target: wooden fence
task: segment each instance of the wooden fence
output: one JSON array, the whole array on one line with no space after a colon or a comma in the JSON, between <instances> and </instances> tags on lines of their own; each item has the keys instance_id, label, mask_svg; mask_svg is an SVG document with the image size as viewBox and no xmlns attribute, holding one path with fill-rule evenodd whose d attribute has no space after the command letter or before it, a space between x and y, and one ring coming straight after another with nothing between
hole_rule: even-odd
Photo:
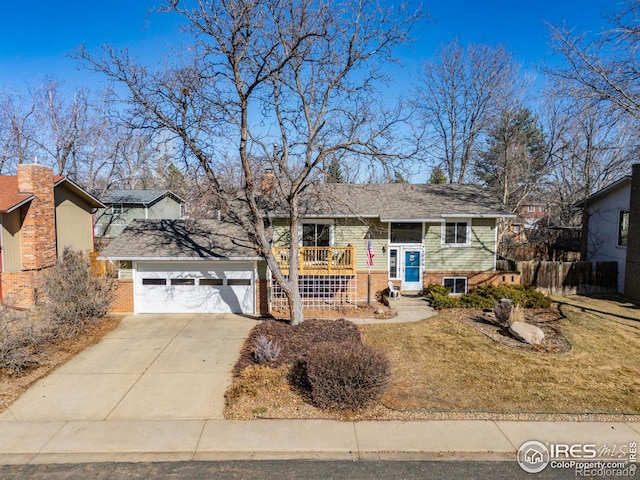
<instances>
[{"instance_id":1,"label":"wooden fence","mask_svg":"<svg viewBox=\"0 0 640 480\"><path fill-rule=\"evenodd\" d=\"M111 262L102 260L98 260L99 252L90 252L89 256L90 260L91 271L97 276L102 277L108 276L117 278L118 274L118 267Z\"/></svg>"},{"instance_id":2,"label":"wooden fence","mask_svg":"<svg viewBox=\"0 0 640 480\"><path fill-rule=\"evenodd\" d=\"M542 292L549 295L558 294L565 295L569 294L596 293L617 293L617 262L562 262L540 261L516 262L516 268L521 274L521 284L532 285Z\"/></svg>"}]
</instances>

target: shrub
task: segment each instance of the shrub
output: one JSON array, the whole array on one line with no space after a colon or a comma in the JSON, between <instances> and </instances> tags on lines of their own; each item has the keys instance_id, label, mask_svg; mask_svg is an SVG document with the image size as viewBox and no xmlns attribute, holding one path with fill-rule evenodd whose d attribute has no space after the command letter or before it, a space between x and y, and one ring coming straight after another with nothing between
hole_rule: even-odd
<instances>
[{"instance_id":1,"label":"shrub","mask_svg":"<svg viewBox=\"0 0 640 480\"><path fill-rule=\"evenodd\" d=\"M309 319L298 325L291 325L286 322L271 320L262 322L252 329L245 342L241 352L240 358L234 367L234 375L238 375L242 370L257 363L254 353L260 337L264 336L267 341L271 341L279 347L279 353L269 365L276 367L283 365L295 365L297 361L306 356L306 352L314 345L323 341L340 342L350 342L361 343L360 331L354 323L343 319L329 320Z\"/></svg>"},{"instance_id":2,"label":"shrub","mask_svg":"<svg viewBox=\"0 0 640 480\"><path fill-rule=\"evenodd\" d=\"M459 296L450 296L448 289L440 285L434 284L429 284L425 290L425 295L433 308L437 310L451 308L457 308L461 306L461 301Z\"/></svg>"},{"instance_id":3,"label":"shrub","mask_svg":"<svg viewBox=\"0 0 640 480\"><path fill-rule=\"evenodd\" d=\"M278 357L280 350L277 341L273 340L269 340L265 335L260 335L257 340L253 354L254 359L259 365L264 364L273 361Z\"/></svg>"},{"instance_id":4,"label":"shrub","mask_svg":"<svg viewBox=\"0 0 640 480\"><path fill-rule=\"evenodd\" d=\"M39 364L41 355L37 347L48 339L52 331L46 323L40 321L27 312L20 312L0 307L0 369L6 370L11 375L19 374L28 369Z\"/></svg>"},{"instance_id":5,"label":"shrub","mask_svg":"<svg viewBox=\"0 0 640 480\"><path fill-rule=\"evenodd\" d=\"M428 286L426 290L426 295L434 309L457 308L461 307L468 308L492 308L503 298L512 300L516 304L520 305L525 308L545 308L549 307L551 303L550 299L531 286L506 284L494 285L481 285L473 289L467 293L459 296L451 296L446 288L439 285L432 284Z\"/></svg>"},{"instance_id":6,"label":"shrub","mask_svg":"<svg viewBox=\"0 0 640 480\"><path fill-rule=\"evenodd\" d=\"M311 389L311 397L314 403L321 408L345 410L362 408L381 397L388 385L391 375L389 361L384 353L370 346L359 343L337 343L323 342L310 349L306 359L306 374L308 383Z\"/></svg>"},{"instance_id":7,"label":"shrub","mask_svg":"<svg viewBox=\"0 0 640 480\"><path fill-rule=\"evenodd\" d=\"M82 324L91 322L104 316L108 311L109 306L113 299L113 290L114 284L112 279L97 277L91 272L88 258L80 252L75 252L65 247L61 258L50 270L44 278L44 299L40 302L39 311L41 317L49 320L57 327L60 336L72 337L78 334Z\"/></svg>"}]
</instances>

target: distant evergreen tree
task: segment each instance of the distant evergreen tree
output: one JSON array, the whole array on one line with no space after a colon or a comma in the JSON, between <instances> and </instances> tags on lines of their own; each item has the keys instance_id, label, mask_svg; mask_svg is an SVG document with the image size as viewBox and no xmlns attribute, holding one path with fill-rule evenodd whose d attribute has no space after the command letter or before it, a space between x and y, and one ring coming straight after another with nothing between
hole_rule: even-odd
<instances>
[{"instance_id":1,"label":"distant evergreen tree","mask_svg":"<svg viewBox=\"0 0 640 480\"><path fill-rule=\"evenodd\" d=\"M442 166L437 166L432 169L430 179L429 177L428 183L433 184L443 184L447 183L447 177Z\"/></svg>"},{"instance_id":2,"label":"distant evergreen tree","mask_svg":"<svg viewBox=\"0 0 640 480\"><path fill-rule=\"evenodd\" d=\"M333 157L329 163L325 173L325 183L344 183L345 180L340 162L337 157Z\"/></svg>"},{"instance_id":3,"label":"distant evergreen tree","mask_svg":"<svg viewBox=\"0 0 640 480\"><path fill-rule=\"evenodd\" d=\"M393 183L408 183L408 182L402 173L398 170L394 170L394 178L392 182Z\"/></svg>"},{"instance_id":4,"label":"distant evergreen tree","mask_svg":"<svg viewBox=\"0 0 640 480\"><path fill-rule=\"evenodd\" d=\"M489 131L486 150L480 154L482 160L476 163L476 174L505 204L515 211L524 198L535 189L546 172L548 156L546 140L538 119L528 108L521 108L504 110L496 122Z\"/></svg>"}]
</instances>

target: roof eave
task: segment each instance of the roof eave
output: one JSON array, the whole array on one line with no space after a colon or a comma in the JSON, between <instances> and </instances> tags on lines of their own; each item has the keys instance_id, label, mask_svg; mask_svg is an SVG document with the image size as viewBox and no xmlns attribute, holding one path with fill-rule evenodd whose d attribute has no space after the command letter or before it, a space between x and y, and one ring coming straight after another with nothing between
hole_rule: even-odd
<instances>
[{"instance_id":1,"label":"roof eave","mask_svg":"<svg viewBox=\"0 0 640 480\"><path fill-rule=\"evenodd\" d=\"M12 212L24 205L32 201L34 197L33 194L14 205L3 211L0 211L0 213L5 214L11 213Z\"/></svg>"},{"instance_id":2,"label":"roof eave","mask_svg":"<svg viewBox=\"0 0 640 480\"><path fill-rule=\"evenodd\" d=\"M151 257L143 256L107 255L101 255L96 259L104 261L114 260L123 261L253 261L262 260L262 257L256 256L219 257L197 257L155 256Z\"/></svg>"},{"instance_id":3,"label":"roof eave","mask_svg":"<svg viewBox=\"0 0 640 480\"><path fill-rule=\"evenodd\" d=\"M64 183L68 183L76 193L90 203L92 203L94 207L101 208L108 208L101 201L74 182L66 177L64 177L54 183L54 188Z\"/></svg>"}]
</instances>

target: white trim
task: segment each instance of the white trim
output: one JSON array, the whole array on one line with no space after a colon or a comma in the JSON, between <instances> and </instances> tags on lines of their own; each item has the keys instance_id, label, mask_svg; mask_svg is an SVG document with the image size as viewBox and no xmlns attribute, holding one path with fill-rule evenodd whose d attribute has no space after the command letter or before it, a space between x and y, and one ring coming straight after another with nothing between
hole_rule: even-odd
<instances>
[{"instance_id":1,"label":"white trim","mask_svg":"<svg viewBox=\"0 0 640 480\"><path fill-rule=\"evenodd\" d=\"M467 294L468 290L468 277L462 276L443 276L442 279L442 285L444 288L444 283L446 279L454 280L454 285L456 280L461 280L462 278L465 282L464 283L464 292L460 293L451 292L450 295L460 295L463 293Z\"/></svg>"},{"instance_id":2,"label":"white trim","mask_svg":"<svg viewBox=\"0 0 640 480\"><path fill-rule=\"evenodd\" d=\"M392 219L384 218L380 218L381 223L441 223L443 220L443 218L402 218L398 219L394 218Z\"/></svg>"},{"instance_id":3,"label":"white trim","mask_svg":"<svg viewBox=\"0 0 640 480\"><path fill-rule=\"evenodd\" d=\"M472 219L468 217L451 217L441 224L441 248L467 248L471 246ZM446 223L467 223L466 232L466 243L446 243Z\"/></svg>"},{"instance_id":4,"label":"white trim","mask_svg":"<svg viewBox=\"0 0 640 480\"><path fill-rule=\"evenodd\" d=\"M333 219L323 218L305 218L301 220L298 228L299 234L299 247L303 247L303 228L305 224L308 225L312 224L315 225L329 225L329 246L332 247L335 245L334 241L335 227L335 223Z\"/></svg>"},{"instance_id":5,"label":"white trim","mask_svg":"<svg viewBox=\"0 0 640 480\"><path fill-rule=\"evenodd\" d=\"M465 214L461 216L460 214L442 214L442 218L446 219L455 218L515 218L518 216L514 214L502 214L498 215L494 214Z\"/></svg>"},{"instance_id":6,"label":"white trim","mask_svg":"<svg viewBox=\"0 0 640 480\"><path fill-rule=\"evenodd\" d=\"M135 261L192 261L196 262L207 261L219 262L228 261L243 261L262 260L262 257L255 256L245 257L226 257L222 258L202 257L154 257L132 256L99 256L97 260L112 260Z\"/></svg>"},{"instance_id":7,"label":"white trim","mask_svg":"<svg viewBox=\"0 0 640 480\"><path fill-rule=\"evenodd\" d=\"M8 214L12 212L24 205L32 201L35 197L33 195L29 197L12 206L4 212Z\"/></svg>"},{"instance_id":8,"label":"white trim","mask_svg":"<svg viewBox=\"0 0 640 480\"><path fill-rule=\"evenodd\" d=\"M497 271L497 243L498 245L497 239L497 235L498 227L497 222L494 222L494 240L493 261L493 271Z\"/></svg>"}]
</instances>

